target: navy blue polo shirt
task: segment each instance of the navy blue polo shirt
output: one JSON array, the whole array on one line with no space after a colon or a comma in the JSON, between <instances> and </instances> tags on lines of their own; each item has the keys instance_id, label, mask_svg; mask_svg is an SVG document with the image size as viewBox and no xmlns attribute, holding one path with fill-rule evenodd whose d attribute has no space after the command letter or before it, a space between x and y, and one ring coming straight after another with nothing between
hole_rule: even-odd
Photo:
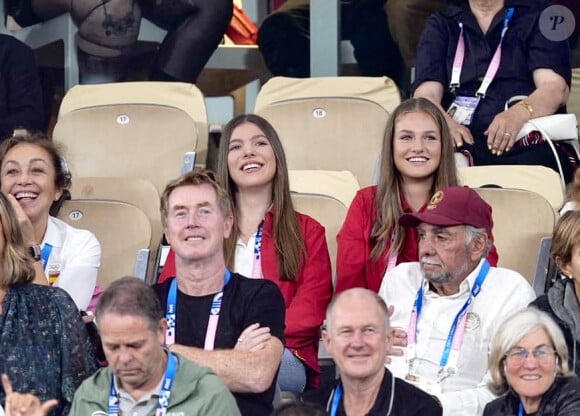
<instances>
[{"instance_id":1,"label":"navy blue polo shirt","mask_svg":"<svg viewBox=\"0 0 580 416\"><path fill-rule=\"evenodd\" d=\"M514 14L504 39L499 69L484 98L480 103L474 115L471 130L484 131L498 113L503 111L506 100L515 95L530 95L536 88L533 79L533 71L540 68L549 68L563 77L569 86L571 82L571 66L568 40L555 42L548 39L541 33L538 23L540 14L549 4L543 1L525 0L505 0L505 7L494 18L487 33L483 33L470 9L467 1L460 5L451 5L443 12L433 14L427 21L419 43L416 62L416 76L414 88L426 81L436 81L442 84L446 92L442 104L445 109L453 102L454 97L449 88L453 61L460 33L459 22L463 22L466 51L460 79L461 85L456 91L456 95L475 96L499 43L507 8L514 7ZM564 106L558 112L565 112Z\"/></svg>"}]
</instances>

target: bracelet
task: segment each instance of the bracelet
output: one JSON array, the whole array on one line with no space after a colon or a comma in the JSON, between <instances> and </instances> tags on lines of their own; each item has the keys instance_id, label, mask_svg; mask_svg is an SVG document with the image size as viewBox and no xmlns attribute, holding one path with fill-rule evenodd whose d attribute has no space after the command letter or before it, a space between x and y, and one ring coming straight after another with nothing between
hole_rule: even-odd
<instances>
[{"instance_id":1,"label":"bracelet","mask_svg":"<svg viewBox=\"0 0 580 416\"><path fill-rule=\"evenodd\" d=\"M530 118L533 118L534 113L534 109L532 105L526 100L522 101L519 103L529 112Z\"/></svg>"}]
</instances>

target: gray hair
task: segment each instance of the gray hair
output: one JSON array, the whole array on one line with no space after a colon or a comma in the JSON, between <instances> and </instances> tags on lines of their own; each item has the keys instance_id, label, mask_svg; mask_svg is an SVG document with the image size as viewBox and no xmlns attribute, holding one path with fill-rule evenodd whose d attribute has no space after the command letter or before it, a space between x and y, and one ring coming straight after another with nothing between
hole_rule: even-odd
<instances>
[{"instance_id":1,"label":"gray hair","mask_svg":"<svg viewBox=\"0 0 580 416\"><path fill-rule=\"evenodd\" d=\"M480 237L486 237L486 245L482 254L481 258L486 258L490 251L493 244L491 240L487 234L486 228L480 228L470 225L465 225L466 239L466 244L468 245L474 240Z\"/></svg>"},{"instance_id":2,"label":"gray hair","mask_svg":"<svg viewBox=\"0 0 580 416\"><path fill-rule=\"evenodd\" d=\"M164 314L157 296L153 289L141 280L135 277L130 277L126 276L114 281L102 294L97 305L96 316L97 322L104 314L111 313L121 315L142 317L147 320L152 331L156 331L160 321L164 318Z\"/></svg>"},{"instance_id":3,"label":"gray hair","mask_svg":"<svg viewBox=\"0 0 580 416\"><path fill-rule=\"evenodd\" d=\"M516 313L503 322L499 327L494 336L491 343L491 351L489 364L489 368L492 380L489 384L489 387L492 392L498 395L505 393L509 387L504 371L505 356L507 352L513 347L523 338L529 334L539 329L543 329L548 335L556 352L558 358L556 374L560 376L568 377L573 375L569 368L568 361L569 356L567 347L564 336L560 328L548 314L533 307L529 307Z\"/></svg>"}]
</instances>

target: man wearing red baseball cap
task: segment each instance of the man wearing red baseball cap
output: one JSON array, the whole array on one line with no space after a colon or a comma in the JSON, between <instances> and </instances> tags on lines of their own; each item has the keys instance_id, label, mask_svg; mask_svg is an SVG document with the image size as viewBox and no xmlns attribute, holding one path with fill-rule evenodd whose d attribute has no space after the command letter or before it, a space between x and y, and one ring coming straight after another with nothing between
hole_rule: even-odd
<instances>
[{"instance_id":1,"label":"man wearing red baseball cap","mask_svg":"<svg viewBox=\"0 0 580 416\"><path fill-rule=\"evenodd\" d=\"M435 193L424 212L402 215L399 221L402 226L417 228L419 237L419 261L401 264L386 274L378 294L394 309L391 321L395 338L401 348L394 351L389 368L395 376L400 377L435 396L441 401L445 416L481 415L486 403L495 398L487 387L488 351L492 337L498 325L515 311L525 308L535 297L534 291L524 277L514 271L489 266L486 256L492 244L490 239L493 224L491 207L473 190L467 187L446 187Z\"/></svg>"}]
</instances>

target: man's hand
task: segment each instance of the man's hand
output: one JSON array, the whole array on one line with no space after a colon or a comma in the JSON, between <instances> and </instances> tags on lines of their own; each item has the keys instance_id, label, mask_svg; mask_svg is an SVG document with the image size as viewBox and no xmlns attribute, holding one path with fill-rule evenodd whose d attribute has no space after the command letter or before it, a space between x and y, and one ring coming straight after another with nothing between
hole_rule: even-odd
<instances>
[{"instance_id":1,"label":"man's hand","mask_svg":"<svg viewBox=\"0 0 580 416\"><path fill-rule=\"evenodd\" d=\"M2 373L1 381L6 394L5 409L6 416L47 416L50 412L59 402L55 399L49 400L41 405L39 398L32 394L23 394L13 391L11 383L7 375Z\"/></svg>"},{"instance_id":2,"label":"man's hand","mask_svg":"<svg viewBox=\"0 0 580 416\"><path fill-rule=\"evenodd\" d=\"M246 351L256 351L261 349L265 347L267 341L271 338L270 329L267 327L260 327L259 323L254 323L245 329L240 335L234 348L235 350Z\"/></svg>"}]
</instances>

